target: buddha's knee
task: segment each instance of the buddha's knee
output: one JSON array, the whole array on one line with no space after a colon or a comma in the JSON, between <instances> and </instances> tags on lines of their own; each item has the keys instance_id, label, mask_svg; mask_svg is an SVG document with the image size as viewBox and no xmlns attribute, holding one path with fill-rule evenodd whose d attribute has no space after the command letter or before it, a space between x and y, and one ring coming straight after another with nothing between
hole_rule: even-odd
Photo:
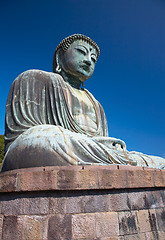
<instances>
[{"instance_id":1,"label":"buddha's knee","mask_svg":"<svg viewBox=\"0 0 165 240\"><path fill-rule=\"evenodd\" d=\"M61 157L56 149L59 148L59 144L61 144L65 141L64 138L63 128L58 126L48 125L39 125L29 129L23 133L11 144L6 153L2 166L2 171L6 171L15 169L24 168L34 167L47 166L55 166L68 165L65 160Z\"/></svg>"}]
</instances>

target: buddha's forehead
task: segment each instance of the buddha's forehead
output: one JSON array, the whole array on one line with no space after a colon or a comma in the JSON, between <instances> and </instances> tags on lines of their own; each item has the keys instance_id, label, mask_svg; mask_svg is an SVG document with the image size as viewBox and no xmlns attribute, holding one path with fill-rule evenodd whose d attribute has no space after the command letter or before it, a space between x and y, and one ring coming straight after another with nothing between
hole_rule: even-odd
<instances>
[{"instance_id":1,"label":"buddha's forehead","mask_svg":"<svg viewBox=\"0 0 165 240\"><path fill-rule=\"evenodd\" d=\"M85 41L80 39L81 40L77 40L72 43L69 48L73 48L77 46L80 46L85 48L89 51L97 55L97 51L96 48L89 43Z\"/></svg>"}]
</instances>

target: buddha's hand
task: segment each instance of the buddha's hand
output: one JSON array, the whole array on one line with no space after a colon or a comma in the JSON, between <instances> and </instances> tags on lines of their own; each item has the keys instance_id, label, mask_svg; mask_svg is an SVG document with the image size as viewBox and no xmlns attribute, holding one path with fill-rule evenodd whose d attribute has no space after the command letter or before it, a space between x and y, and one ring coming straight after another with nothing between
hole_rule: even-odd
<instances>
[{"instance_id":1,"label":"buddha's hand","mask_svg":"<svg viewBox=\"0 0 165 240\"><path fill-rule=\"evenodd\" d=\"M92 138L95 142L96 141L103 144L108 147L110 148L114 148L114 149L122 151L124 150L124 151L126 150L126 146L125 142L119 139L118 139L111 137L94 137Z\"/></svg>"}]
</instances>

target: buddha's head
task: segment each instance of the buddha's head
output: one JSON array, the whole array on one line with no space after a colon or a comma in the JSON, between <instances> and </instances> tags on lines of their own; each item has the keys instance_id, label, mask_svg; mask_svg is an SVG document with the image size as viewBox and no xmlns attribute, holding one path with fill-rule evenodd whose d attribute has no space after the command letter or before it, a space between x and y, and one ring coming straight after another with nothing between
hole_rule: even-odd
<instances>
[{"instance_id":1,"label":"buddha's head","mask_svg":"<svg viewBox=\"0 0 165 240\"><path fill-rule=\"evenodd\" d=\"M88 37L85 36L80 34L75 34L66 38L60 43L56 49L54 56L53 63L53 72L57 73L63 76L65 80L71 82L74 78L74 81L84 82L86 80L90 78L94 71L95 65L98 58L100 52L99 48L95 42Z\"/></svg>"}]
</instances>

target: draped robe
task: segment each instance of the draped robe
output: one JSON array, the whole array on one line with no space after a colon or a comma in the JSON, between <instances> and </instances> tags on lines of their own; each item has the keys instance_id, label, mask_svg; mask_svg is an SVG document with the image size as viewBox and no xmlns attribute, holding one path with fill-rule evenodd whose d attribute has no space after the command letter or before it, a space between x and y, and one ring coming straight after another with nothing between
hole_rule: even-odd
<instances>
[{"instance_id":1,"label":"draped robe","mask_svg":"<svg viewBox=\"0 0 165 240\"><path fill-rule=\"evenodd\" d=\"M67 83L63 79L59 74L45 72L38 70L30 70L23 73L16 78L11 87L6 105L5 140L5 156L2 167L2 171L29 167L50 166L73 165L77 165L96 164L101 165L106 164L127 164L141 166L164 168L164 159L157 157L150 156L140 153L127 151L125 143L119 139L112 138L108 137L108 130L107 123L104 111L101 105L93 96L90 92L85 89L84 90L92 104L95 112L97 128L94 130L89 126L88 130L83 128L75 119L73 113L73 98L72 87Z\"/></svg>"}]
</instances>

